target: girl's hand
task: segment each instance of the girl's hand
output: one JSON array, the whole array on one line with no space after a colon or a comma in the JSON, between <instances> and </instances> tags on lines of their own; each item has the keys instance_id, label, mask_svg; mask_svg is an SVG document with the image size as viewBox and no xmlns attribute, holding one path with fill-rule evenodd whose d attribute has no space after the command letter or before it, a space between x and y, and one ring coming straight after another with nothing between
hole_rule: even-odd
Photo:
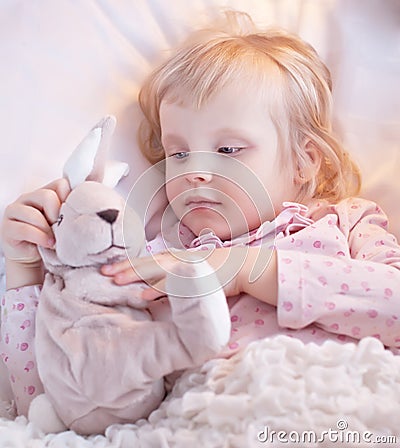
<instances>
[{"instance_id":1,"label":"girl's hand","mask_svg":"<svg viewBox=\"0 0 400 448\"><path fill-rule=\"evenodd\" d=\"M32 272L33 268L41 268L42 262L37 247L38 245L49 248L53 247L55 241L51 226L57 219L61 204L70 192L70 188L67 179L59 179L35 191L21 195L18 199L7 207L5 211L1 229L2 248L6 259L7 275L7 287L15 287L14 280L20 283L15 277L21 277L21 286L27 284L24 278L24 273Z\"/></svg>"},{"instance_id":2,"label":"girl's hand","mask_svg":"<svg viewBox=\"0 0 400 448\"><path fill-rule=\"evenodd\" d=\"M114 278L114 282L121 285L143 280L151 286L142 292L142 299L153 300L162 296L166 295L165 286L165 279L172 266L178 262L184 262L188 259L193 263L193 256L205 258L217 274L221 284L227 297L236 295L242 292L246 292L267 303L275 305L277 293L277 272L275 254L270 249L257 247L232 247L228 248L219 248L207 251L178 251L161 253L156 255L132 260L128 259L111 265L104 265L101 270L103 274Z\"/></svg>"},{"instance_id":3,"label":"girl's hand","mask_svg":"<svg viewBox=\"0 0 400 448\"><path fill-rule=\"evenodd\" d=\"M101 270L104 275L111 276L116 284L123 285L138 281L144 281L151 287L142 291L142 298L148 300L152 300L166 295L165 284L165 280L168 273L176 263L192 263L204 258L212 266L223 286L225 294L228 296L239 294L240 290L237 275L240 268L239 263L234 261L234 256L231 250L237 248L219 248L208 251L181 251L165 252L152 256L123 261L109 265L104 265ZM238 260L237 253L235 259Z\"/></svg>"}]
</instances>

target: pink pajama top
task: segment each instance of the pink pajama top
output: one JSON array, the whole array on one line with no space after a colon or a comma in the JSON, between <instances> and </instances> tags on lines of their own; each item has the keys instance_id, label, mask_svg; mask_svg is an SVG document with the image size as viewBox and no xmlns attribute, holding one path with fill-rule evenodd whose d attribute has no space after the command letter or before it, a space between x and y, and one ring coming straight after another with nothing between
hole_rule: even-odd
<instances>
[{"instance_id":1,"label":"pink pajama top","mask_svg":"<svg viewBox=\"0 0 400 448\"><path fill-rule=\"evenodd\" d=\"M169 248L186 248L191 250L243 245L253 246L265 244L276 250L278 265L278 299L276 308L245 294L228 298L232 327L230 341L221 356L229 356L246 346L249 342L277 334L285 334L309 342L321 343L328 339L344 342L371 336L380 339L384 345L393 349L400 349L400 247L395 237L387 231L387 217L375 203L357 198L350 198L333 205L325 201L315 201L308 207L295 203L284 203L282 212L271 222L266 222L254 231L230 241L222 241L211 232L196 237L186 227L178 224L169 231L149 242L147 248L150 253L158 253ZM0 354L8 369L19 414L26 414L32 399L44 391L36 369L34 347L35 315L40 289L37 285L7 291L2 300L2 318ZM150 305L155 318L169 304L165 298Z\"/></svg>"}]
</instances>

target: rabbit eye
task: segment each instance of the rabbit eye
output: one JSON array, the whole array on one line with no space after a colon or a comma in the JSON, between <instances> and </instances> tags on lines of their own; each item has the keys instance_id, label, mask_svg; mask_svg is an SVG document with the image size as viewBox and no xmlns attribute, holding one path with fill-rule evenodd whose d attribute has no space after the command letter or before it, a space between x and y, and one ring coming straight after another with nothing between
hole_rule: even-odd
<instances>
[{"instance_id":1,"label":"rabbit eye","mask_svg":"<svg viewBox=\"0 0 400 448\"><path fill-rule=\"evenodd\" d=\"M56 222L56 223L58 227L61 223L64 217L63 214L60 214Z\"/></svg>"}]
</instances>

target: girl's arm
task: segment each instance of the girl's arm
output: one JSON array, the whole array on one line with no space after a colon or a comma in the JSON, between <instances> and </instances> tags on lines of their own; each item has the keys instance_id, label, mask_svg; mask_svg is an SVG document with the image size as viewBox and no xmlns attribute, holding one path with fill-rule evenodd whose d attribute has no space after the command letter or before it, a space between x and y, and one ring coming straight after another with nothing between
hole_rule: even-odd
<instances>
[{"instance_id":1,"label":"girl's arm","mask_svg":"<svg viewBox=\"0 0 400 448\"><path fill-rule=\"evenodd\" d=\"M296 234L284 244L278 242L277 260L278 268L279 297L277 310L279 325L293 329L302 328L315 322L329 332L348 335L358 339L367 336L377 337L387 346L400 347L400 247L393 235L387 232L387 217L374 203L360 199L349 199L341 203L333 209L333 213L324 219ZM291 249L291 243L297 247L301 244L302 250Z\"/></svg>"},{"instance_id":2,"label":"girl's arm","mask_svg":"<svg viewBox=\"0 0 400 448\"><path fill-rule=\"evenodd\" d=\"M44 270L42 261L40 259L36 262L27 263L23 263L16 261L5 259L6 286L7 290L9 290L31 285L42 284L44 279Z\"/></svg>"},{"instance_id":3,"label":"girl's arm","mask_svg":"<svg viewBox=\"0 0 400 448\"><path fill-rule=\"evenodd\" d=\"M2 359L7 369L18 415L27 415L30 403L35 397L43 392L43 387L37 370L34 343L35 331L35 319L40 287L41 286L38 285L8 290L2 299L1 306L1 332L0 351Z\"/></svg>"},{"instance_id":4,"label":"girl's arm","mask_svg":"<svg viewBox=\"0 0 400 448\"><path fill-rule=\"evenodd\" d=\"M400 347L400 271L393 267L380 263L290 251L278 251L279 289L279 297L277 309L279 326L295 329L303 328L314 322L330 333L343 334L358 339L367 336L375 336L389 347Z\"/></svg>"},{"instance_id":5,"label":"girl's arm","mask_svg":"<svg viewBox=\"0 0 400 448\"><path fill-rule=\"evenodd\" d=\"M34 347L36 309L38 302L39 292L43 279L43 265L36 246L52 247L54 243L51 224L57 220L60 206L68 194L70 189L68 183L65 179L60 179L36 191L22 195L13 203L8 206L5 212L1 228L2 248L4 252L6 264L6 283L7 291L1 302L1 330L0 353L8 372L18 413L26 415L32 398L44 391L37 371Z\"/></svg>"},{"instance_id":6,"label":"girl's arm","mask_svg":"<svg viewBox=\"0 0 400 448\"><path fill-rule=\"evenodd\" d=\"M183 251L166 252L133 260L126 260L102 267L101 272L105 275L114 277L115 283L123 285L138 281L146 281L152 287L144 290L141 296L147 300L154 300L166 294L165 285L166 275L172 270L172 266L179 262L184 262L187 258L193 263L193 257L203 256L215 271L227 297L232 296L245 292L271 305L276 305L277 299L277 265L275 252L263 246L259 247L237 247L217 248L212 250L195 252Z\"/></svg>"}]
</instances>

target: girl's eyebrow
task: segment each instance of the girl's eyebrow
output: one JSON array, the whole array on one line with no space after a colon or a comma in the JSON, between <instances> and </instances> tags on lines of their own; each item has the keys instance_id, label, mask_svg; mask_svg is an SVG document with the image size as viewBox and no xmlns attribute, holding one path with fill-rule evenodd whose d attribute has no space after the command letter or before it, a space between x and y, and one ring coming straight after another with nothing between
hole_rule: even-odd
<instances>
[{"instance_id":1,"label":"girl's eyebrow","mask_svg":"<svg viewBox=\"0 0 400 448\"><path fill-rule=\"evenodd\" d=\"M246 142L250 143L252 139L250 135L245 130L237 128L229 127L225 127L216 129L213 133L217 139L223 139L228 137L240 140ZM173 133L169 133L161 136L161 142L164 147L168 147L170 145L185 145L186 141L184 137Z\"/></svg>"},{"instance_id":2,"label":"girl's eyebrow","mask_svg":"<svg viewBox=\"0 0 400 448\"><path fill-rule=\"evenodd\" d=\"M226 127L218 129L215 133L216 137L220 138L229 137L237 138L239 139L248 141L251 140L251 136L247 133L249 132L239 128Z\"/></svg>"},{"instance_id":3,"label":"girl's eyebrow","mask_svg":"<svg viewBox=\"0 0 400 448\"><path fill-rule=\"evenodd\" d=\"M235 128L231 127L225 127L217 130L216 133L241 133L240 129Z\"/></svg>"}]
</instances>

